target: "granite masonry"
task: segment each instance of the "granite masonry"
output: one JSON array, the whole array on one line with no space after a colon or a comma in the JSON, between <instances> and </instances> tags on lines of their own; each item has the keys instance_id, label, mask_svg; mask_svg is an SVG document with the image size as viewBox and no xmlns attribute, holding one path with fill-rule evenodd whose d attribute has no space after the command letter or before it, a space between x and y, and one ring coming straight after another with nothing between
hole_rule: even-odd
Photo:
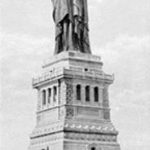
<instances>
[{"instance_id":1,"label":"granite masonry","mask_svg":"<svg viewBox=\"0 0 150 150\"><path fill-rule=\"evenodd\" d=\"M120 150L120 147L117 141L118 132L112 124L110 115L109 98L108 89L110 84L112 84L114 80L114 76L104 73L102 69L103 64L100 57L89 54L69 50L71 51L65 51L53 56L51 59L47 60L43 66L43 72L41 76L33 79L33 86L38 92L38 99L37 110L36 114L37 118L36 126L30 136L30 145L28 150Z\"/></svg>"}]
</instances>

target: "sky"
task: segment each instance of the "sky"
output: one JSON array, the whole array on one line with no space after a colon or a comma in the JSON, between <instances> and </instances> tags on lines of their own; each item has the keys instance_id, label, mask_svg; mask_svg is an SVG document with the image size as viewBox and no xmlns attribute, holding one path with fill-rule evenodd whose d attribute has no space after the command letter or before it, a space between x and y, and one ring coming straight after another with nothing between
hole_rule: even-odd
<instances>
[{"instance_id":1,"label":"sky","mask_svg":"<svg viewBox=\"0 0 150 150\"><path fill-rule=\"evenodd\" d=\"M111 114L112 120L116 128L119 132L118 140L121 146L121 150L150 150L150 0L88 0L90 36L90 41L93 54L101 56L105 66L103 68L106 73L115 74L115 80L109 91L110 97ZM32 131L36 122L35 117L37 98L36 90L32 90L32 77L41 72L41 66L44 60L52 56L54 49L54 34L55 36L54 24L52 18L52 5L50 0L1 0L1 26L0 30L1 46L0 64L1 68L1 85L0 89L1 107L1 114L0 118L1 124L0 150L27 150L29 143L29 135Z\"/></svg>"}]
</instances>

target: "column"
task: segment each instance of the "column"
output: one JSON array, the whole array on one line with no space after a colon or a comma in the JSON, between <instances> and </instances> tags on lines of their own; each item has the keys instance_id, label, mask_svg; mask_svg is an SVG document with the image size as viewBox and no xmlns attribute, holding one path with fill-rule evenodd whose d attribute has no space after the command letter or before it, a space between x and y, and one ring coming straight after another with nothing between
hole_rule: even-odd
<instances>
[{"instance_id":1,"label":"column","mask_svg":"<svg viewBox=\"0 0 150 150\"><path fill-rule=\"evenodd\" d=\"M109 120L110 120L110 115L109 102L109 96L108 89L108 85L105 85L103 91L103 102L104 112L103 110L104 114L104 119Z\"/></svg>"},{"instance_id":2,"label":"column","mask_svg":"<svg viewBox=\"0 0 150 150\"><path fill-rule=\"evenodd\" d=\"M103 88L101 87L99 87L99 102L100 106L103 106Z\"/></svg>"},{"instance_id":3,"label":"column","mask_svg":"<svg viewBox=\"0 0 150 150\"><path fill-rule=\"evenodd\" d=\"M48 108L48 89L45 89L46 93L46 108Z\"/></svg>"},{"instance_id":4,"label":"column","mask_svg":"<svg viewBox=\"0 0 150 150\"><path fill-rule=\"evenodd\" d=\"M94 99L94 87L92 86L90 86L90 103L95 104Z\"/></svg>"},{"instance_id":5,"label":"column","mask_svg":"<svg viewBox=\"0 0 150 150\"><path fill-rule=\"evenodd\" d=\"M81 103L84 103L85 105L85 85L82 85L81 88Z\"/></svg>"},{"instance_id":6,"label":"column","mask_svg":"<svg viewBox=\"0 0 150 150\"><path fill-rule=\"evenodd\" d=\"M40 111L41 107L41 92L42 91L38 90L38 98L37 107L37 111Z\"/></svg>"},{"instance_id":7,"label":"column","mask_svg":"<svg viewBox=\"0 0 150 150\"><path fill-rule=\"evenodd\" d=\"M108 89L108 85L105 85L103 91L103 106L105 107L109 107L109 100Z\"/></svg>"},{"instance_id":8,"label":"column","mask_svg":"<svg viewBox=\"0 0 150 150\"><path fill-rule=\"evenodd\" d=\"M53 91L53 87L51 87L51 106L54 106L54 101L53 96L54 98L53 94L54 92Z\"/></svg>"}]
</instances>

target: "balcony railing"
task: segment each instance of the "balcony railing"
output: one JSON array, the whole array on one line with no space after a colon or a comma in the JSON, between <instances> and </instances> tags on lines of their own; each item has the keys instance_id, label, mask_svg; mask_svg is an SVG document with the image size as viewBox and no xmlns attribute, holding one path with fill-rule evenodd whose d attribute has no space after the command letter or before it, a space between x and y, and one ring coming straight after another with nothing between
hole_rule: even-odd
<instances>
[{"instance_id":1,"label":"balcony railing","mask_svg":"<svg viewBox=\"0 0 150 150\"><path fill-rule=\"evenodd\" d=\"M103 80L107 80L113 82L114 78L114 75L110 75L106 74L101 71L85 71L83 68L82 71L80 67L80 69L69 68L71 69L61 68L56 69L52 70L54 71L50 71L40 76L41 77L33 78L33 79L32 83L34 87L37 83L38 84L42 82L44 82L48 80L51 80L62 75L66 75L79 76L90 77L94 79L95 78L99 78Z\"/></svg>"}]
</instances>

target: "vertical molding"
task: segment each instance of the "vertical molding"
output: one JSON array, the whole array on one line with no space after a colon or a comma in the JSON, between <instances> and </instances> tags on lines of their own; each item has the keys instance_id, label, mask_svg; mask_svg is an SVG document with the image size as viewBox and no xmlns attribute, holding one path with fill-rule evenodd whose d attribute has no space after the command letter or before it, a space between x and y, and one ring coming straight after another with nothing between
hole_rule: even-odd
<instances>
[{"instance_id":1,"label":"vertical molding","mask_svg":"<svg viewBox=\"0 0 150 150\"><path fill-rule=\"evenodd\" d=\"M103 94L103 107L109 107L109 96L108 89L108 85L106 85L108 84L104 85Z\"/></svg>"},{"instance_id":2,"label":"vertical molding","mask_svg":"<svg viewBox=\"0 0 150 150\"><path fill-rule=\"evenodd\" d=\"M78 85L74 83L72 84L73 88L72 86L73 90L72 97L73 104L74 103L77 101L76 96L76 85Z\"/></svg>"},{"instance_id":3,"label":"vertical molding","mask_svg":"<svg viewBox=\"0 0 150 150\"><path fill-rule=\"evenodd\" d=\"M51 88L51 106L54 106L54 96L53 85Z\"/></svg>"},{"instance_id":4,"label":"vertical molding","mask_svg":"<svg viewBox=\"0 0 150 150\"><path fill-rule=\"evenodd\" d=\"M60 98L61 104L66 104L66 85L64 79L61 84L61 94Z\"/></svg>"},{"instance_id":5,"label":"vertical molding","mask_svg":"<svg viewBox=\"0 0 150 150\"><path fill-rule=\"evenodd\" d=\"M103 99L104 101L103 96L103 88L101 87L99 87L99 103L102 108L103 104Z\"/></svg>"},{"instance_id":6,"label":"vertical molding","mask_svg":"<svg viewBox=\"0 0 150 150\"><path fill-rule=\"evenodd\" d=\"M94 99L94 86L92 85L90 85L90 102L91 104L95 104Z\"/></svg>"},{"instance_id":7,"label":"vertical molding","mask_svg":"<svg viewBox=\"0 0 150 150\"><path fill-rule=\"evenodd\" d=\"M61 103L61 80L58 80L58 105L62 104Z\"/></svg>"},{"instance_id":8,"label":"vertical molding","mask_svg":"<svg viewBox=\"0 0 150 150\"><path fill-rule=\"evenodd\" d=\"M40 111L41 109L41 92L38 88L38 97L37 95L38 100L37 107L37 111Z\"/></svg>"},{"instance_id":9,"label":"vertical molding","mask_svg":"<svg viewBox=\"0 0 150 150\"><path fill-rule=\"evenodd\" d=\"M81 103L84 104L85 104L86 100L85 99L85 85L83 84L81 84Z\"/></svg>"},{"instance_id":10,"label":"vertical molding","mask_svg":"<svg viewBox=\"0 0 150 150\"><path fill-rule=\"evenodd\" d=\"M72 80L68 79L67 81L66 79L66 104L73 104L73 85Z\"/></svg>"},{"instance_id":11,"label":"vertical molding","mask_svg":"<svg viewBox=\"0 0 150 150\"><path fill-rule=\"evenodd\" d=\"M104 114L104 119L109 120L110 120L110 115L109 102L109 92L108 91L109 85L107 84L104 85L103 94L103 102L104 112L103 110Z\"/></svg>"},{"instance_id":12,"label":"vertical molding","mask_svg":"<svg viewBox=\"0 0 150 150\"><path fill-rule=\"evenodd\" d=\"M46 105L45 105L47 109L48 107L48 88L45 89L46 93Z\"/></svg>"}]
</instances>

